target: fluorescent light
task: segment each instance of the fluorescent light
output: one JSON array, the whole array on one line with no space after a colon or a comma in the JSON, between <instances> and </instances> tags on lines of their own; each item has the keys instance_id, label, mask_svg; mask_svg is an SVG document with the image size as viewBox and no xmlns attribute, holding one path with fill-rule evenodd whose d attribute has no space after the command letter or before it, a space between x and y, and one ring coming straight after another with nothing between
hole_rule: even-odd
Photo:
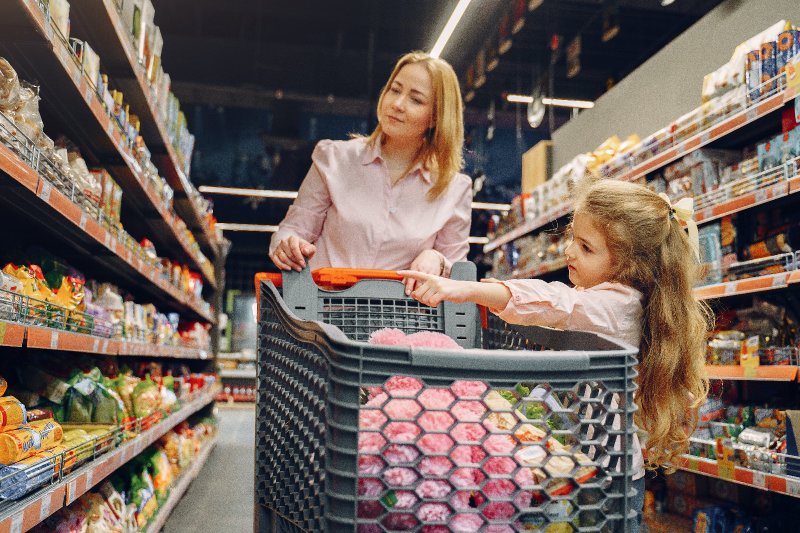
<instances>
[{"instance_id":1,"label":"fluorescent light","mask_svg":"<svg viewBox=\"0 0 800 533\"><path fill-rule=\"evenodd\" d=\"M506 98L508 102L517 103L521 103L528 104L533 102L533 98L531 96L527 96L514 94L509 94Z\"/></svg>"},{"instance_id":2,"label":"fluorescent light","mask_svg":"<svg viewBox=\"0 0 800 533\"><path fill-rule=\"evenodd\" d=\"M297 196L297 191L271 190L252 189L228 187L206 186L201 186L197 189L203 193L232 195L254 197L295 199Z\"/></svg>"},{"instance_id":3,"label":"fluorescent light","mask_svg":"<svg viewBox=\"0 0 800 533\"><path fill-rule=\"evenodd\" d=\"M550 98L546 97L541 100L545 105L549 105L565 107L589 109L594 107L594 102L581 100L560 99L556 98Z\"/></svg>"},{"instance_id":4,"label":"fluorescent light","mask_svg":"<svg viewBox=\"0 0 800 533\"><path fill-rule=\"evenodd\" d=\"M225 231L236 231L259 232L276 232L279 227L274 225L250 224L226 223L216 222L215 227Z\"/></svg>"},{"instance_id":5,"label":"fluorescent light","mask_svg":"<svg viewBox=\"0 0 800 533\"><path fill-rule=\"evenodd\" d=\"M488 244L489 241L488 237L480 237L470 236L468 239L468 243L471 244Z\"/></svg>"},{"instance_id":6,"label":"fluorescent light","mask_svg":"<svg viewBox=\"0 0 800 533\"><path fill-rule=\"evenodd\" d=\"M460 0L450 17L430 53L433 58L439 58L448 41L461 18L471 1L472 0Z\"/></svg>"},{"instance_id":7,"label":"fluorescent light","mask_svg":"<svg viewBox=\"0 0 800 533\"><path fill-rule=\"evenodd\" d=\"M594 107L594 102L582 100L577 100L543 97L542 100L543 104L548 105L575 108L581 108L586 109ZM508 102L517 103L528 104L532 102L533 98L530 96L514 94L509 94L505 97Z\"/></svg>"},{"instance_id":8,"label":"fluorescent light","mask_svg":"<svg viewBox=\"0 0 800 533\"><path fill-rule=\"evenodd\" d=\"M472 202L472 210L478 209L491 210L506 211L510 210L511 206L510 204L493 203L481 202Z\"/></svg>"}]
</instances>

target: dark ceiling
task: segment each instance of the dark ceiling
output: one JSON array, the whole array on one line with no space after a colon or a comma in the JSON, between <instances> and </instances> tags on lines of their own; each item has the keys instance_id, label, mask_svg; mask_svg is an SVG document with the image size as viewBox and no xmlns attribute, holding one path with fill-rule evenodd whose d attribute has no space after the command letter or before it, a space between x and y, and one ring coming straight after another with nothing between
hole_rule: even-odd
<instances>
[{"instance_id":1,"label":"dark ceiling","mask_svg":"<svg viewBox=\"0 0 800 533\"><path fill-rule=\"evenodd\" d=\"M267 108L280 99L300 101L307 107L348 114L362 114L364 104L368 110L398 57L409 50L430 49L458 0L225 0L155 0L156 20L164 36L163 64L172 77L174 90L184 103L232 104ZM555 64L554 97L594 100L607 90L607 84L620 80L717 4L721 0L677 0L664 8L659 0L473 0L442 56L453 64L464 86L466 72L482 48L494 48L504 14L512 15L517 1L524 5L524 26L511 37L511 48L503 55L467 108L479 113L505 92L530 92L533 80L549 72L551 35L559 34L564 47L579 33L582 39L581 72L568 80L563 52ZM617 4L620 32L608 42L601 42L604 4ZM538 4L531 12L526 7Z\"/></svg>"},{"instance_id":2,"label":"dark ceiling","mask_svg":"<svg viewBox=\"0 0 800 533\"><path fill-rule=\"evenodd\" d=\"M164 40L163 63L172 80L172 88L182 103L266 109L289 120L303 112L344 115L373 119L376 97L397 59L408 50L430 50L458 0L154 0L156 24L160 26ZM505 102L502 95L509 92L530 93L534 81L547 76L551 61L550 45L553 33L561 35L562 51L553 65L553 97L594 100L710 10L722 0L677 0L663 8L658 0L473 0L442 55L455 67L465 93L469 92L467 73L482 50L489 55L496 49L505 15L512 21L515 7L524 15L524 25L511 37L510 46L467 104L467 123L485 124L491 100L497 105L496 126L514 128L516 105ZM219 221L275 224L281 220L289 203L284 200L260 201L214 195L215 213ZM272 181L272 188L295 189L308 168L310 150L307 146L284 158L279 180ZM265 234L225 233L235 243L232 253L252 256L263 262L266 245ZM568 80L563 48L580 33L582 41L581 71ZM612 40L602 42L604 6L616 6L619 32ZM571 117L570 109L555 108L552 125L555 129ZM284 146L303 145L303 140L277 138ZM552 124L547 119L538 130L546 136Z\"/></svg>"}]
</instances>

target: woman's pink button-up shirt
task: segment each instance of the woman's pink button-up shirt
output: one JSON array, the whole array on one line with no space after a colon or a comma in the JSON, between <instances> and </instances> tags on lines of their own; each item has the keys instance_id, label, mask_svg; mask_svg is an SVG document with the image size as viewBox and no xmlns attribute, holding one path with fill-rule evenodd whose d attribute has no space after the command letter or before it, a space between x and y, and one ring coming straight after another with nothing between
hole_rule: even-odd
<instances>
[{"instance_id":1,"label":"woman's pink button-up shirt","mask_svg":"<svg viewBox=\"0 0 800 533\"><path fill-rule=\"evenodd\" d=\"M427 249L435 249L446 257L448 265L465 259L469 248L468 241L471 219L472 188L469 176L456 174L447 190L434 200L429 202L426 194L433 185L430 173L419 165L393 186L381 154L380 146L371 147L363 137L345 141L324 140L319 142L312 155L312 165L300 188L298 196L271 240L269 251L273 252L278 243L293 234L316 245L317 252L309 261L310 268L332 267L394 270L408 268L417 255Z\"/></svg>"}]
</instances>

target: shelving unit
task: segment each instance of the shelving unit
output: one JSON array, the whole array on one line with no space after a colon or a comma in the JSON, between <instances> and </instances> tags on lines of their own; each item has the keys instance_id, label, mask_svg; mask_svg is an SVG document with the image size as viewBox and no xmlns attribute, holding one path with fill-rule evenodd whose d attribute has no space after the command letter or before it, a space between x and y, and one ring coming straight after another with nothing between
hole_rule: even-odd
<instances>
[{"instance_id":1,"label":"shelving unit","mask_svg":"<svg viewBox=\"0 0 800 533\"><path fill-rule=\"evenodd\" d=\"M202 469L214 447L218 437L215 436L207 443L194 460L188 470L184 472L171 489L168 498L160 508L156 517L146 529L146 533L159 533L166 523L168 518L193 481Z\"/></svg>"},{"instance_id":2,"label":"shelving unit","mask_svg":"<svg viewBox=\"0 0 800 533\"><path fill-rule=\"evenodd\" d=\"M682 456L679 460L679 469L725 480L731 482L800 498L800 478L789 476L767 473L736 466L732 468L721 468L717 461L689 456Z\"/></svg>"},{"instance_id":3,"label":"shelving unit","mask_svg":"<svg viewBox=\"0 0 800 533\"><path fill-rule=\"evenodd\" d=\"M41 109L46 131L64 133L78 148L89 166L106 168L122 190L124 230L88 207L82 192L67 180L53 180L59 170L32 141L26 138L11 121L0 113L0 203L6 216L22 221L35 235L53 237L53 251L63 251L72 265L115 283L135 296L136 301L153 302L160 310L179 312L182 318L208 323L216 322L211 304L218 289L215 263L221 262L221 247L204 214L200 213L191 195L197 194L182 170L141 65L137 61L113 0L84 0L71 2L72 36L86 40L101 58L101 69L110 76L110 85L123 91L132 112L140 118L142 136L159 171L175 192L173 212L142 168L116 118L109 113L71 47L50 19L46 0L8 0L0 3L0 57L7 58L22 79L40 85ZM0 502L0 532L25 532L61 508L67 506L187 418L214 402L222 388L219 381L211 388L194 395L176 411L134 437L21 500ZM167 346L125 340L90 329L91 334L66 330L20 316L10 316L7 310L21 307L0 307L0 347L61 352L66 359L81 354L105 356L167 358L192 361L192 368L211 367L214 356L209 347ZM160 256L183 262L203 276L204 294L197 299L172 284L157 261L146 256L131 235L145 236L153 242ZM215 444L211 440L177 483L149 530L157 532L202 466Z\"/></svg>"},{"instance_id":4,"label":"shelving unit","mask_svg":"<svg viewBox=\"0 0 800 533\"><path fill-rule=\"evenodd\" d=\"M0 531L19 532L28 530L61 508L70 504L110 474L128 462L178 424L213 401L217 390L210 390L199 396L165 419L122 445L90 462L51 485L39 490L27 497L18 501L8 501L0 505Z\"/></svg>"},{"instance_id":5,"label":"shelving unit","mask_svg":"<svg viewBox=\"0 0 800 533\"><path fill-rule=\"evenodd\" d=\"M153 154L161 156L156 160L169 184L175 191L176 209L203 248L214 256L219 253L218 242L207 221L203 220L189 194L192 187L179 165L178 158L156 108L155 98L147 83L145 69L137 60L135 52L119 15L111 0L84 0L73 21L74 31L91 42L102 58L106 68L117 80L117 84L123 91L141 120L141 134Z\"/></svg>"}]
</instances>

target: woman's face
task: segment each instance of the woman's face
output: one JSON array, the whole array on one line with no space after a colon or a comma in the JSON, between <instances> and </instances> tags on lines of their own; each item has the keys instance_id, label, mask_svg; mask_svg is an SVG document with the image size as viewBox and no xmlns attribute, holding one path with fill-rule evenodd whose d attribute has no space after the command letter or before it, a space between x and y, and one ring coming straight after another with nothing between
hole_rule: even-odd
<instances>
[{"instance_id":1,"label":"woman's face","mask_svg":"<svg viewBox=\"0 0 800 533\"><path fill-rule=\"evenodd\" d=\"M415 63L406 65L399 71L384 95L379 115L382 130L385 135L397 141L419 142L425 137L427 130L433 126L433 88L430 74L422 64Z\"/></svg>"}]
</instances>

